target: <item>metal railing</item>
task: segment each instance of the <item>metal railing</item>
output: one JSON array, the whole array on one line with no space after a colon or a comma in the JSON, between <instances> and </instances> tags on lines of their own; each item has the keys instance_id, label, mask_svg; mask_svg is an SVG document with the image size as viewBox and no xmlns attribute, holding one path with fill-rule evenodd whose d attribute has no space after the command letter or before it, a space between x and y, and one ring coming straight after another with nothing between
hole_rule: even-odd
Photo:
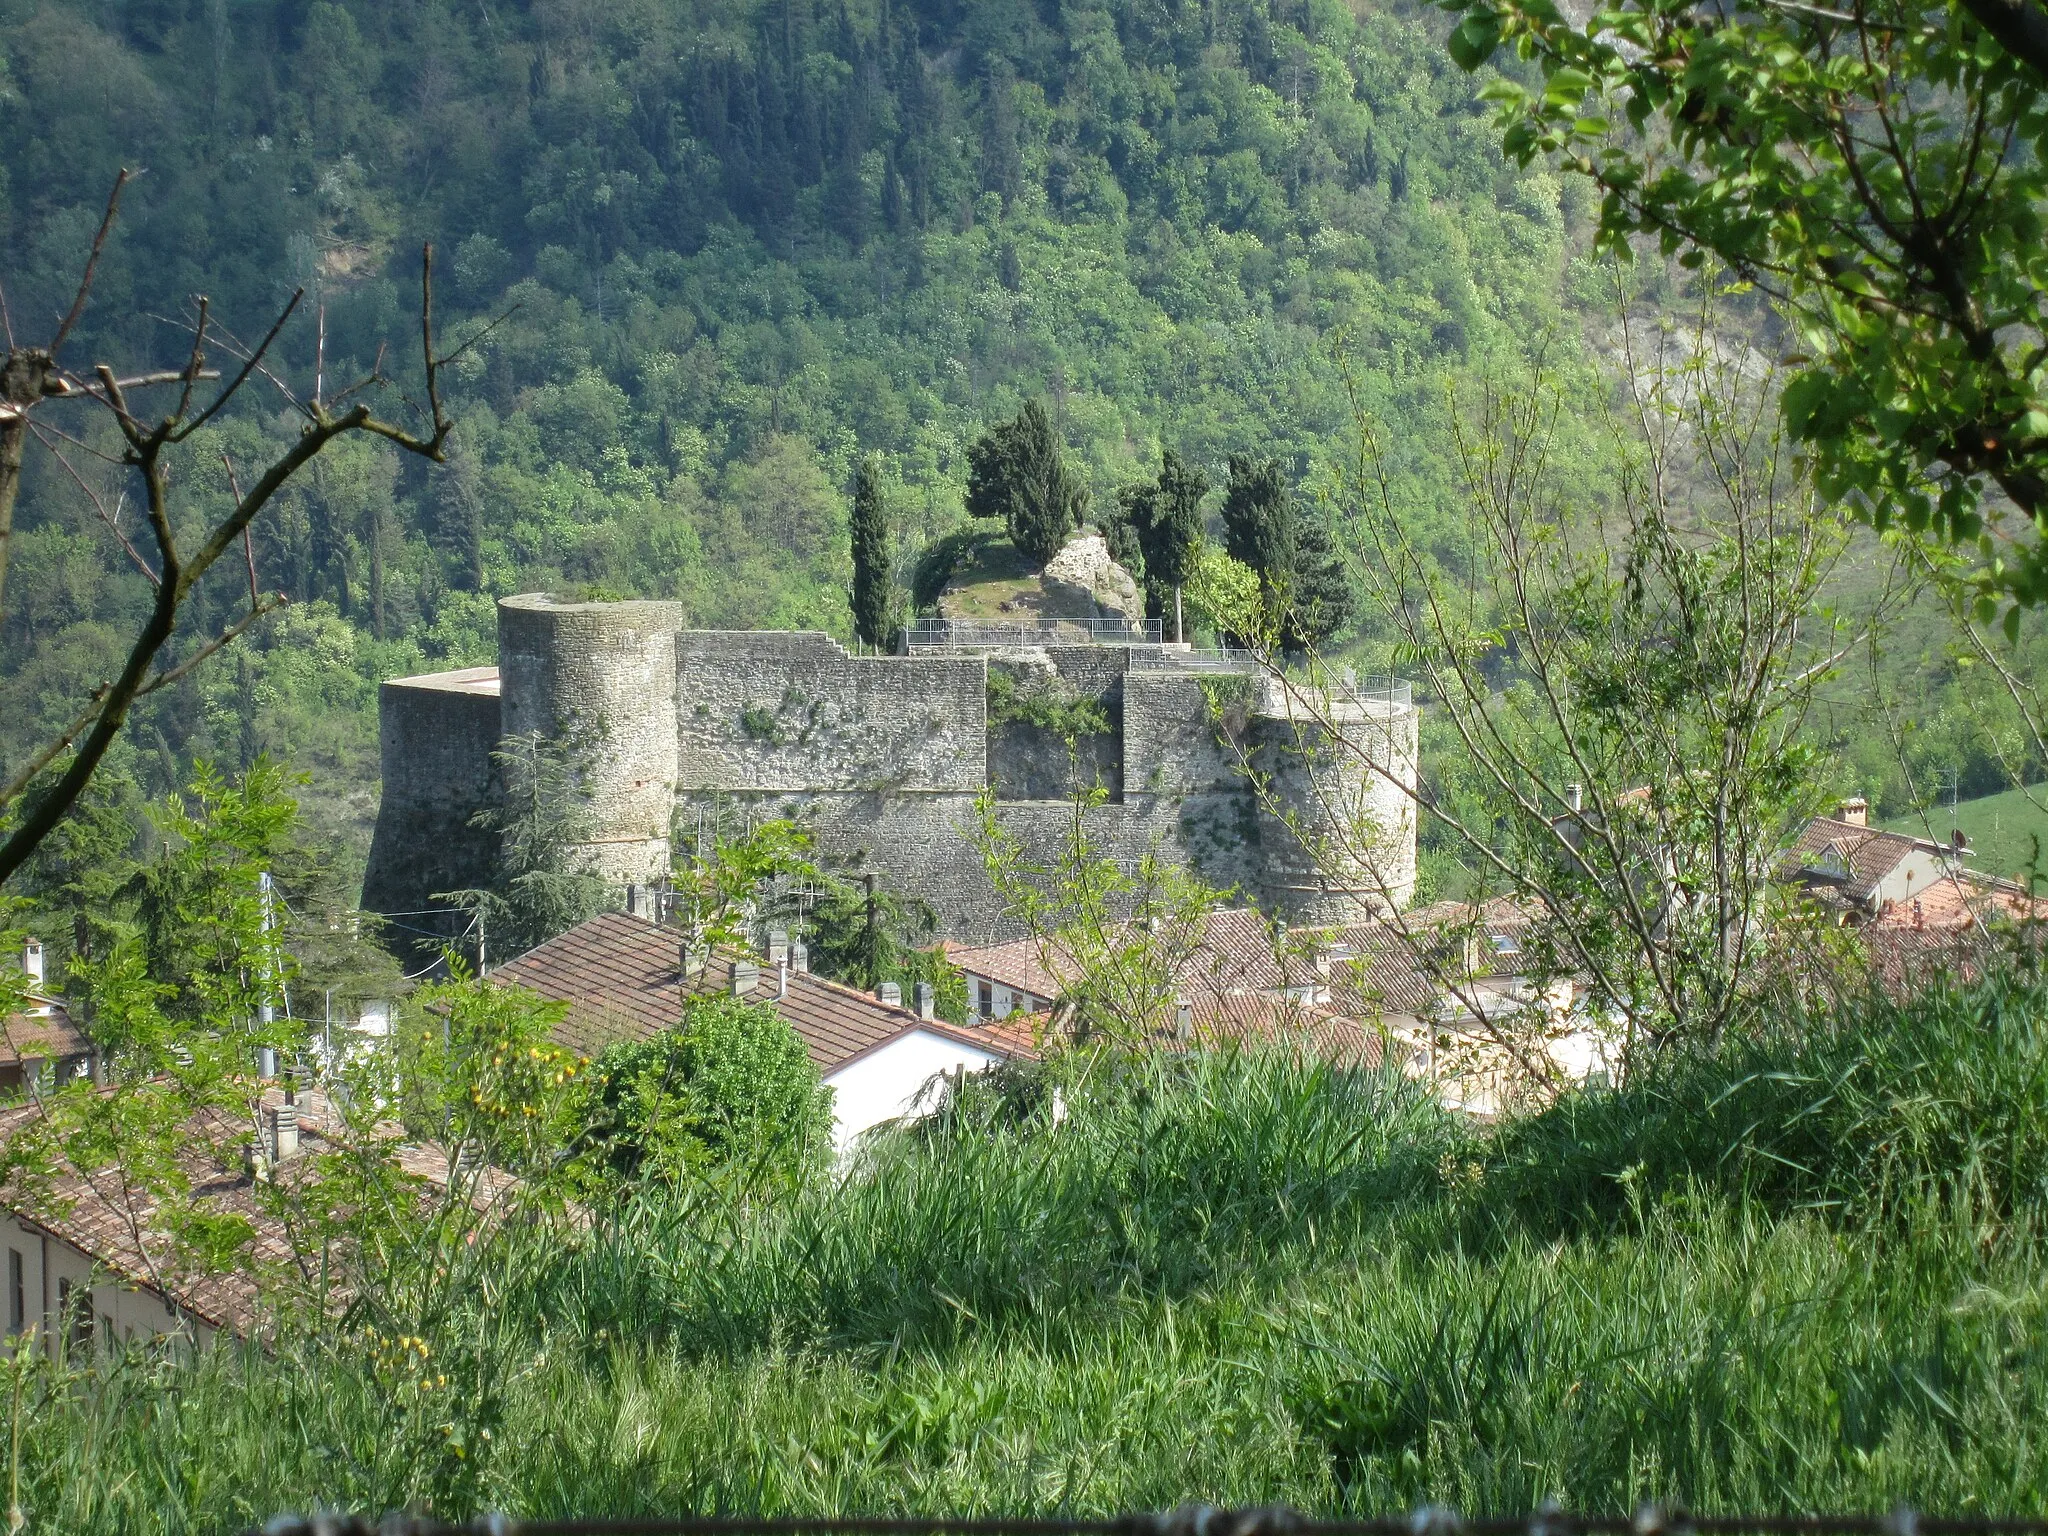
<instances>
[{"instance_id":1,"label":"metal railing","mask_svg":"<svg viewBox=\"0 0 2048 1536\"><path fill-rule=\"evenodd\" d=\"M1080 618L1044 618L1028 620L917 619L905 629L905 643L909 650L969 650L1077 645L1159 646L1162 642L1162 621L1154 619Z\"/></svg>"},{"instance_id":2,"label":"metal railing","mask_svg":"<svg viewBox=\"0 0 2048 1536\"><path fill-rule=\"evenodd\" d=\"M1167 649L1133 653L1132 665L1149 669L1241 674L1253 674L1261 670L1259 659L1252 651L1231 648L1209 649Z\"/></svg>"},{"instance_id":3,"label":"metal railing","mask_svg":"<svg viewBox=\"0 0 2048 1536\"><path fill-rule=\"evenodd\" d=\"M1289 690L1295 694L1298 708L1311 713L1326 700L1332 703L1354 702L1370 711L1400 712L1413 707L1413 685L1407 680L1385 675L1360 678L1347 668L1320 680L1300 679L1276 673L1254 652L1232 648L1184 650L1165 648L1157 651L1133 652L1132 667L1145 670L1253 676L1261 677L1260 706L1285 710Z\"/></svg>"},{"instance_id":4,"label":"metal railing","mask_svg":"<svg viewBox=\"0 0 2048 1536\"><path fill-rule=\"evenodd\" d=\"M949 1517L856 1516L778 1517L719 1516L606 1519L552 1518L521 1520L497 1515L459 1524L418 1515L279 1517L249 1536L2048 1536L2048 1519L1925 1514L1903 1507L1881 1514L1776 1514L1696 1516L1647 1504L1632 1515L1582 1515L1549 1507L1525 1516L1465 1517L1451 1510L1429 1506L1404 1515L1316 1520L1279 1505L1234 1509L1198 1504L1162 1511L1101 1518L1003 1516Z\"/></svg>"}]
</instances>

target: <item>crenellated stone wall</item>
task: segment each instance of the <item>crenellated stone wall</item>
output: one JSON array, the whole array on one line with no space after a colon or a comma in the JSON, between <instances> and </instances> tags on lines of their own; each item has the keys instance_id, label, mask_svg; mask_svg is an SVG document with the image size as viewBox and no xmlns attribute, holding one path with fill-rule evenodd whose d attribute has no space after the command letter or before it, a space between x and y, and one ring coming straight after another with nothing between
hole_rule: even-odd
<instances>
[{"instance_id":1,"label":"crenellated stone wall","mask_svg":"<svg viewBox=\"0 0 2048 1536\"><path fill-rule=\"evenodd\" d=\"M587 859L618 884L666 873L673 831L692 833L702 819L802 814L827 857L931 903L947 936L974 941L1007 936L1006 919L975 845L976 798L992 786L1002 824L1047 862L1071 832L1073 778L1064 741L1030 722L989 722L990 669L1027 679L1056 679L1060 698L1094 700L1111 729L1082 738L1079 769L1106 797L1085 813L1090 840L1102 856L1133 864L1152 851L1299 922L1346 922L1413 891L1415 827L1401 783L1414 783L1415 714L1405 703L1317 722L1297 717L1247 675L1186 670L1171 654L1110 645L857 657L821 633L686 631L673 604L568 603L529 595L500 602L502 668L388 682L382 715L385 786L364 903L392 913L428 907L432 892L480 882L492 847L467 821L499 791L489 757L501 734L567 732L586 745L585 783L596 828ZM1264 810L1245 773L1248 762L1282 804Z\"/></svg>"}]
</instances>

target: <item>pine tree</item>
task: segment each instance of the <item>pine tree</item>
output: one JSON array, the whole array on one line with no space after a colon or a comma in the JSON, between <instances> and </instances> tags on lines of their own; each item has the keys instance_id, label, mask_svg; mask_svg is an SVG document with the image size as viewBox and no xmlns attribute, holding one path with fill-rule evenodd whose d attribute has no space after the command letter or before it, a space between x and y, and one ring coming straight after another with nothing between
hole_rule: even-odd
<instances>
[{"instance_id":1,"label":"pine tree","mask_svg":"<svg viewBox=\"0 0 2048 1536\"><path fill-rule=\"evenodd\" d=\"M864 643L879 646L885 642L889 628L892 590L888 524L879 475L873 459L863 459L856 470L850 531L853 574L850 596L855 634Z\"/></svg>"},{"instance_id":2,"label":"pine tree","mask_svg":"<svg viewBox=\"0 0 2048 1536\"><path fill-rule=\"evenodd\" d=\"M1050 560L1086 515L1091 494L1065 460L1058 436L1040 401L1028 401L1014 420L995 425L970 447L966 508L972 516L1003 520L1016 549L1041 565Z\"/></svg>"}]
</instances>

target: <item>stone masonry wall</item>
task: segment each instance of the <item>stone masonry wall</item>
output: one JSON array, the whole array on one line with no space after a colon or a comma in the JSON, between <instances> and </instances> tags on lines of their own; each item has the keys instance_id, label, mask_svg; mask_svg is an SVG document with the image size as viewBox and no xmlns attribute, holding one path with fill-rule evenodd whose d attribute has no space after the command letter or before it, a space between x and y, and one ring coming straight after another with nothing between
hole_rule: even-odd
<instances>
[{"instance_id":1,"label":"stone masonry wall","mask_svg":"<svg viewBox=\"0 0 2048 1536\"><path fill-rule=\"evenodd\" d=\"M395 679L381 684L379 696L382 791L362 897L366 910L417 915L433 907L433 893L479 886L489 878L496 846L496 835L470 825L476 813L497 803L500 788L491 756L502 734L497 669L483 668L441 675ZM411 927L432 926L409 917Z\"/></svg>"},{"instance_id":2,"label":"stone masonry wall","mask_svg":"<svg viewBox=\"0 0 2048 1536\"><path fill-rule=\"evenodd\" d=\"M698 790L799 791L979 791L985 778L986 670L980 656L929 655L853 657L826 635L811 633L686 631L676 636L676 783L683 794Z\"/></svg>"},{"instance_id":3,"label":"stone masonry wall","mask_svg":"<svg viewBox=\"0 0 2048 1536\"><path fill-rule=\"evenodd\" d=\"M931 903L947 936L973 941L1009 936L1000 903L975 845L976 797L993 783L1001 820L1039 863L1051 863L1069 833L1073 811L1040 743L988 725L987 681L991 665L1057 672L1063 689L1101 702L1114 728L1089 747L1112 797L1086 813L1089 839L1101 856L1133 866L1150 851L1302 921L1332 921L1361 910L1359 882L1320 876L1281 818L1262 814L1239 766L1244 751L1296 801L1303 824L1331 814L1384 825L1390 841L1380 868L1396 888L1413 887L1414 837L1405 797L1374 774L1339 774L1337 795L1315 800L1291 722L1261 717L1254 678L1135 664L1126 647L1057 647L1023 654L852 656L822 633L682 631L673 604L570 604L530 596L500 603L504 702L482 690L487 671L387 683L383 703L385 791L364 902L379 911L418 910L431 892L479 882L490 865L491 836L466 831L468 819L498 793L489 758L501 733L602 723L588 778L598 830L592 861L617 881L652 879L668 869L670 831L717 803L725 816L802 814L828 860L849 871L873 870L902 893ZM1376 727L1379 748L1412 780L1416 721L1412 711Z\"/></svg>"},{"instance_id":4,"label":"stone masonry wall","mask_svg":"<svg viewBox=\"0 0 2048 1536\"><path fill-rule=\"evenodd\" d=\"M588 866L616 883L652 880L668 872L670 823L676 788L676 643L682 615L677 604L662 602L564 603L542 595L504 598L499 605L503 730L506 736L537 732L546 737L566 736L576 752L593 832L583 851Z\"/></svg>"}]
</instances>

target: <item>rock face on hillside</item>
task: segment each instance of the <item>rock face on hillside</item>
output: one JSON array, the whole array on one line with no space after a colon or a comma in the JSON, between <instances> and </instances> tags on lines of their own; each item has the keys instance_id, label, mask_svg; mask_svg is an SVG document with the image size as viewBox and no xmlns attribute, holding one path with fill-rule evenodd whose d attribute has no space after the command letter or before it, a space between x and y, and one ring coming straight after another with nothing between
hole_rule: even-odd
<instances>
[{"instance_id":1,"label":"rock face on hillside","mask_svg":"<svg viewBox=\"0 0 2048 1536\"><path fill-rule=\"evenodd\" d=\"M1039 577L1043 594L1042 614L1052 618L1137 620L1143 617L1143 604L1132 576L1112 559L1101 535L1090 533L1071 540L1045 567Z\"/></svg>"}]
</instances>

